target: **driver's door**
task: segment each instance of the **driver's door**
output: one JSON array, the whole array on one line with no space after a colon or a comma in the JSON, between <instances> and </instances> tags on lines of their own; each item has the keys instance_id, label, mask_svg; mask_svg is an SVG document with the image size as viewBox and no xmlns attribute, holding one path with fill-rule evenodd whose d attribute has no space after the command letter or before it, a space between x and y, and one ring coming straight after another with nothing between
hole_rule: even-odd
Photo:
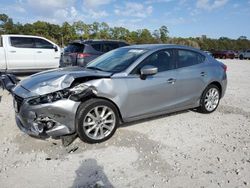
<instances>
[{"instance_id":1,"label":"driver's door","mask_svg":"<svg viewBox=\"0 0 250 188\"><path fill-rule=\"evenodd\" d=\"M173 50L167 49L169 50L163 50L156 52L148 57L135 68L127 78L126 82L128 90L128 95L126 106L126 118L134 118L137 116L145 115L162 111L175 108L176 104L175 98L176 94L175 79L176 81L176 74ZM142 80L139 73L141 68L146 65L151 65L157 67L159 72L154 75L148 76Z\"/></svg>"}]
</instances>

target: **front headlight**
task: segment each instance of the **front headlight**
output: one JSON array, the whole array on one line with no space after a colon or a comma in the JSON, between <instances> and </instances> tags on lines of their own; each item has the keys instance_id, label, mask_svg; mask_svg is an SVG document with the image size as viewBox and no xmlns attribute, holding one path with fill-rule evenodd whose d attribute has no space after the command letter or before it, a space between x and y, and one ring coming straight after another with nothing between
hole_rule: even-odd
<instances>
[{"instance_id":1,"label":"front headlight","mask_svg":"<svg viewBox=\"0 0 250 188\"><path fill-rule=\"evenodd\" d=\"M49 103L54 102L61 99L66 98L68 98L70 94L69 91L65 90L61 91L59 91L44 95L40 96L36 98L34 98L28 101L29 104L31 105L35 105Z\"/></svg>"},{"instance_id":2,"label":"front headlight","mask_svg":"<svg viewBox=\"0 0 250 188\"><path fill-rule=\"evenodd\" d=\"M82 83L83 84L79 84L72 88L59 91L55 92L40 96L36 98L31 99L27 102L31 105L35 105L49 103L57 101L62 99L66 99L70 97L71 95L74 98L82 93L90 87L86 85Z\"/></svg>"}]
</instances>

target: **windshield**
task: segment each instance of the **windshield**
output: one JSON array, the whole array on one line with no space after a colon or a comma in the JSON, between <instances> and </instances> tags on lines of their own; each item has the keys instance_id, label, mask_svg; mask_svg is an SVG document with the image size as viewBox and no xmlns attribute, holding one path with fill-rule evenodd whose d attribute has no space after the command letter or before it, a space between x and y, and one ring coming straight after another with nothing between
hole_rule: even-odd
<instances>
[{"instance_id":1,"label":"windshield","mask_svg":"<svg viewBox=\"0 0 250 188\"><path fill-rule=\"evenodd\" d=\"M136 60L147 51L145 49L131 48L121 48L114 50L107 53L92 61L86 68L100 70L108 72L113 72L111 73L117 72L121 72L125 70Z\"/></svg>"}]
</instances>

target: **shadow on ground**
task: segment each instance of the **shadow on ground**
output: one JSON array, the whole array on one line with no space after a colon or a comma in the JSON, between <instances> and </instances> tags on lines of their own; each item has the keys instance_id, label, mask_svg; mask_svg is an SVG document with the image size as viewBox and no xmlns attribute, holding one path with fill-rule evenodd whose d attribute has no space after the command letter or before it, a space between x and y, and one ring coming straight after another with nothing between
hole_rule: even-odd
<instances>
[{"instance_id":1,"label":"shadow on ground","mask_svg":"<svg viewBox=\"0 0 250 188\"><path fill-rule=\"evenodd\" d=\"M76 175L76 177L73 183L72 188L113 188L113 186L109 181L104 171L103 172L103 167L102 167L98 165L96 160L91 158L83 161L79 168L75 171Z\"/></svg>"}]
</instances>

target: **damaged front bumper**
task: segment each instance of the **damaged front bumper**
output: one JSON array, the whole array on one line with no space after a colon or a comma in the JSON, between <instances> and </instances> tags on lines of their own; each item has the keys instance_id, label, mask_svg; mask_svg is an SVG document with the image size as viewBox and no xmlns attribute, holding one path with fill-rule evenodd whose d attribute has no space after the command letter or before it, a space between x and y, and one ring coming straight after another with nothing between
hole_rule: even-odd
<instances>
[{"instance_id":1,"label":"damaged front bumper","mask_svg":"<svg viewBox=\"0 0 250 188\"><path fill-rule=\"evenodd\" d=\"M24 99L14 94L14 98L15 116L16 122L21 131L33 136L45 138L50 137L58 137L70 134L75 133L75 115L79 106L80 102L73 101L69 99L64 99L60 100L50 103L35 105L30 105L28 102L29 99Z\"/></svg>"}]
</instances>

